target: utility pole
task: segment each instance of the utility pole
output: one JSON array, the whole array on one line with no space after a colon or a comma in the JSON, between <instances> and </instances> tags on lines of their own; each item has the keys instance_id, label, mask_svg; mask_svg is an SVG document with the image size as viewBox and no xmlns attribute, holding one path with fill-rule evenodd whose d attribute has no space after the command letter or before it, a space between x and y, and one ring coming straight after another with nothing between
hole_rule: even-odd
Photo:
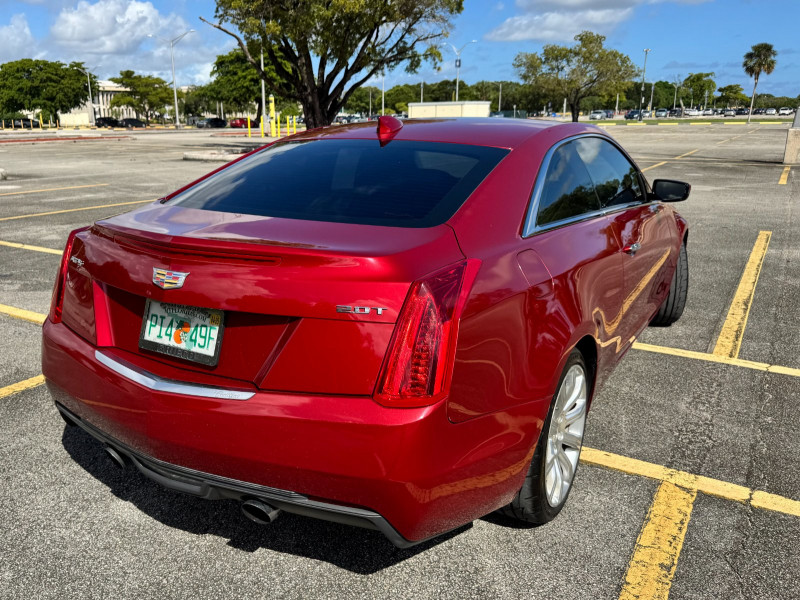
<instances>
[{"instance_id":1,"label":"utility pole","mask_svg":"<svg viewBox=\"0 0 800 600\"><path fill-rule=\"evenodd\" d=\"M654 87L654 83L651 83L651 91L650 102L647 109L652 111L653 107L653 97Z\"/></svg>"},{"instance_id":2,"label":"utility pole","mask_svg":"<svg viewBox=\"0 0 800 600\"><path fill-rule=\"evenodd\" d=\"M652 49L644 49L644 54L645 52L643 71L642 75L641 92L640 98L638 120L642 122L642 106L644 102L645 86L646 63L648 54Z\"/></svg>"},{"instance_id":3,"label":"utility pole","mask_svg":"<svg viewBox=\"0 0 800 600\"><path fill-rule=\"evenodd\" d=\"M369 113L367 118L370 119L372 115L372 90L370 87L369 92Z\"/></svg>"},{"instance_id":4,"label":"utility pole","mask_svg":"<svg viewBox=\"0 0 800 600\"><path fill-rule=\"evenodd\" d=\"M75 67L87 76L88 89L89 95L89 103L91 110L91 119L90 124L95 126L96 122L96 118L93 100L92 95L90 73L89 69L85 70L79 67Z\"/></svg>"},{"instance_id":5,"label":"utility pole","mask_svg":"<svg viewBox=\"0 0 800 600\"><path fill-rule=\"evenodd\" d=\"M146 37L156 37L165 42L170 44L171 59L172 67L173 83L175 118L175 123L176 129L179 125L178 104L177 93L177 88L175 72L174 53L174 46L184 37L190 33L195 32L195 30L191 29L190 30L171 40L169 40L150 34Z\"/></svg>"},{"instance_id":6,"label":"utility pole","mask_svg":"<svg viewBox=\"0 0 800 600\"><path fill-rule=\"evenodd\" d=\"M381 108L381 115L383 116L385 113L385 72L382 77L382 87Z\"/></svg>"},{"instance_id":7,"label":"utility pole","mask_svg":"<svg viewBox=\"0 0 800 600\"><path fill-rule=\"evenodd\" d=\"M704 96L704 104L703 108L705 112L705 110L707 106L707 101L708 91L706 88Z\"/></svg>"},{"instance_id":8,"label":"utility pole","mask_svg":"<svg viewBox=\"0 0 800 600\"><path fill-rule=\"evenodd\" d=\"M619 93L617 93L616 98L615 111L615 116L618 114L619 110Z\"/></svg>"},{"instance_id":9,"label":"utility pole","mask_svg":"<svg viewBox=\"0 0 800 600\"><path fill-rule=\"evenodd\" d=\"M265 82L262 76L261 81L261 90L262 108L261 112L262 118L262 124L266 117L266 105L265 86ZM264 71L264 67L263 46L262 48L260 60L260 64L262 72ZM262 136L263 134L263 127L262 129Z\"/></svg>"},{"instance_id":10,"label":"utility pole","mask_svg":"<svg viewBox=\"0 0 800 600\"><path fill-rule=\"evenodd\" d=\"M455 101L459 101L459 91L460 71L461 61L460 57L461 53L468 45L473 43L477 43L477 40L472 40L463 46L459 49L456 48L455 45L451 44L450 45L456 55L456 59L455 64L457 71L457 76L455 96Z\"/></svg>"},{"instance_id":11,"label":"utility pole","mask_svg":"<svg viewBox=\"0 0 800 600\"><path fill-rule=\"evenodd\" d=\"M421 81L420 86L420 103L424 102L423 101L423 89L424 81Z\"/></svg>"},{"instance_id":12,"label":"utility pole","mask_svg":"<svg viewBox=\"0 0 800 600\"><path fill-rule=\"evenodd\" d=\"M499 83L499 88L498 107L498 112L502 111L501 107L502 95L502 83L503 82Z\"/></svg>"}]
</instances>

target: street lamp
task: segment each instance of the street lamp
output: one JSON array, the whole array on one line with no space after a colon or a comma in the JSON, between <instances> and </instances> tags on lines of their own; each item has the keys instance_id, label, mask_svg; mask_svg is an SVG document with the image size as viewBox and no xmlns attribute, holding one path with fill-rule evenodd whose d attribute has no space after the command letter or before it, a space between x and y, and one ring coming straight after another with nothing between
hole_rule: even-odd
<instances>
[{"instance_id":1,"label":"street lamp","mask_svg":"<svg viewBox=\"0 0 800 600\"><path fill-rule=\"evenodd\" d=\"M497 85L499 85L498 108L498 112L502 112L501 106L502 104L502 82L501 82Z\"/></svg>"},{"instance_id":2,"label":"street lamp","mask_svg":"<svg viewBox=\"0 0 800 600\"><path fill-rule=\"evenodd\" d=\"M455 64L457 69L457 73L456 94L455 100L458 101L459 99L459 89L460 71L461 61L460 57L461 53L468 45L473 43L477 43L477 40L473 40L462 46L459 50L453 44L449 44L453 50L456 55L456 60Z\"/></svg>"},{"instance_id":3,"label":"street lamp","mask_svg":"<svg viewBox=\"0 0 800 600\"><path fill-rule=\"evenodd\" d=\"M646 65L648 53L652 50L650 49L644 49L645 56L644 61L643 72L642 77L641 92L640 99L638 120L642 122L642 105L644 101Z\"/></svg>"},{"instance_id":4,"label":"street lamp","mask_svg":"<svg viewBox=\"0 0 800 600\"><path fill-rule=\"evenodd\" d=\"M85 71L82 67L75 67L87 76L88 89L89 95L89 104L91 108L91 125L96 125L96 119L93 100L92 97L91 84L90 71L97 68L96 66L89 69L88 67Z\"/></svg>"},{"instance_id":5,"label":"street lamp","mask_svg":"<svg viewBox=\"0 0 800 600\"><path fill-rule=\"evenodd\" d=\"M184 37L190 33L195 32L195 30L191 29L190 30L171 40L169 40L149 33L147 37L156 38L170 44L171 57L173 80L174 103L175 113L175 123L176 129L179 125L177 90L177 86L176 82L174 58L174 46Z\"/></svg>"}]
</instances>

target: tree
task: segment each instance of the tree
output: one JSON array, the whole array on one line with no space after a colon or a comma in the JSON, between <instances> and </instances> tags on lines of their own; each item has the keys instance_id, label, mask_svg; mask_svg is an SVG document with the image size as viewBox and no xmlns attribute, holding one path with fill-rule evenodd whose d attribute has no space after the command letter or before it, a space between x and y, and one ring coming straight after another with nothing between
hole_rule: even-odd
<instances>
[{"instance_id":1,"label":"tree","mask_svg":"<svg viewBox=\"0 0 800 600\"><path fill-rule=\"evenodd\" d=\"M684 80L681 85L681 93L680 97L685 100L688 94L689 104L694 106L706 98L713 98L714 92L717 88L716 84L712 78L716 75L712 72L710 73L690 73Z\"/></svg>"},{"instance_id":2,"label":"tree","mask_svg":"<svg viewBox=\"0 0 800 600\"><path fill-rule=\"evenodd\" d=\"M265 51L265 62L271 65L280 81L274 88L284 97L301 102L308 127L329 125L357 88L380 73L404 65L408 73L416 72L424 59L436 65L442 60L437 45L451 28L450 18L463 11L463 0L309 0L289 3L272 0L217 0L215 15L219 23L201 20L235 38L247 59L266 81L267 76L248 47L248 43L258 43ZM230 24L237 32L223 24Z\"/></svg>"},{"instance_id":3,"label":"tree","mask_svg":"<svg viewBox=\"0 0 800 600\"><path fill-rule=\"evenodd\" d=\"M747 97L743 92L742 86L737 84L733 84L718 88L719 96L719 101L728 107L735 106L740 106L747 102Z\"/></svg>"},{"instance_id":4,"label":"tree","mask_svg":"<svg viewBox=\"0 0 800 600\"><path fill-rule=\"evenodd\" d=\"M541 55L537 53L518 53L513 64L523 81L535 87L541 88L550 95L566 98L574 122L578 121L581 100L589 96L598 96L615 94L622 91L630 80L636 75L636 69L629 57L615 50L603 48L605 36L585 31L575 36L576 45L569 47L549 44L544 46Z\"/></svg>"},{"instance_id":5,"label":"tree","mask_svg":"<svg viewBox=\"0 0 800 600\"><path fill-rule=\"evenodd\" d=\"M379 109L380 105L381 89L373 86L362 86L352 93L344 107L349 112L369 115L375 113L376 105Z\"/></svg>"},{"instance_id":6,"label":"tree","mask_svg":"<svg viewBox=\"0 0 800 600\"><path fill-rule=\"evenodd\" d=\"M766 74L771 74L775 68L777 52L770 43L759 43L751 47L751 50L744 55L743 68L747 75L754 78L754 85L750 105L750 111L748 115L748 123L749 123L753 108L758 81L762 72Z\"/></svg>"},{"instance_id":7,"label":"tree","mask_svg":"<svg viewBox=\"0 0 800 600\"><path fill-rule=\"evenodd\" d=\"M120 72L119 77L113 77L109 79L127 90L113 96L110 104L112 108L122 106L130 107L138 116L143 116L149 125L150 120L163 112L167 106L171 105L173 101L173 92L163 79L152 76L135 74L133 70L125 70Z\"/></svg>"},{"instance_id":8,"label":"tree","mask_svg":"<svg viewBox=\"0 0 800 600\"><path fill-rule=\"evenodd\" d=\"M41 110L57 119L60 112L67 112L82 105L89 97L87 77L80 69L85 69L83 63L75 62L66 65L60 62L30 59L22 59L0 65L0 113L14 112L22 110L31 111ZM96 79L90 74L93 88L96 84Z\"/></svg>"}]
</instances>

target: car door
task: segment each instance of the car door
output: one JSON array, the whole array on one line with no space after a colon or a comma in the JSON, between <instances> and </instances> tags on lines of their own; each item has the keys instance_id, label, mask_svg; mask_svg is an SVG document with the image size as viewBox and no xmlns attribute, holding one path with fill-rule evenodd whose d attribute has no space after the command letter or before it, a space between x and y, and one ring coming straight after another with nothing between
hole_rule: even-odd
<instances>
[{"instance_id":1,"label":"car door","mask_svg":"<svg viewBox=\"0 0 800 600\"><path fill-rule=\"evenodd\" d=\"M619 242L609 221L604 215L591 179L577 151L576 140L572 139L557 145L548 152L536 183L524 233L530 249L519 255L520 267L532 285L534 278L525 271L538 265L537 257L545 265L552 279L555 301L548 304L547 313L539 316L542 320L562 330L559 335L540 340L539 355L544 350L552 350L557 356L559 348L547 348L548 339L561 336L569 337L571 331L588 321L593 323L592 330L598 342L598 381L603 381L619 357L620 345L615 326L606 327L619 312L622 299L623 275ZM542 290L533 284L529 292L533 303Z\"/></svg>"},{"instance_id":2,"label":"car door","mask_svg":"<svg viewBox=\"0 0 800 600\"><path fill-rule=\"evenodd\" d=\"M674 219L670 218L663 204L648 197L647 185L640 171L624 153L608 139L596 136L582 138L576 142L576 147L591 177L601 205L619 241L624 276L623 299L618 320L618 329L626 345L630 345L647 325L660 306L668 291L677 258L675 241L678 234Z\"/></svg>"}]
</instances>

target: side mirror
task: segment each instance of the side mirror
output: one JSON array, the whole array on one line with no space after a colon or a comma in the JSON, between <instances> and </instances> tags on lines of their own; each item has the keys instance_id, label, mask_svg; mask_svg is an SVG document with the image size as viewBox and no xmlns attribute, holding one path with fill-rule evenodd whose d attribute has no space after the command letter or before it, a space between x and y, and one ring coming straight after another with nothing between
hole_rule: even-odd
<instances>
[{"instance_id":1,"label":"side mirror","mask_svg":"<svg viewBox=\"0 0 800 600\"><path fill-rule=\"evenodd\" d=\"M686 200L690 196L691 185L687 183L674 180L658 179L653 181L652 187L654 195L659 199L665 202L677 202Z\"/></svg>"}]
</instances>

